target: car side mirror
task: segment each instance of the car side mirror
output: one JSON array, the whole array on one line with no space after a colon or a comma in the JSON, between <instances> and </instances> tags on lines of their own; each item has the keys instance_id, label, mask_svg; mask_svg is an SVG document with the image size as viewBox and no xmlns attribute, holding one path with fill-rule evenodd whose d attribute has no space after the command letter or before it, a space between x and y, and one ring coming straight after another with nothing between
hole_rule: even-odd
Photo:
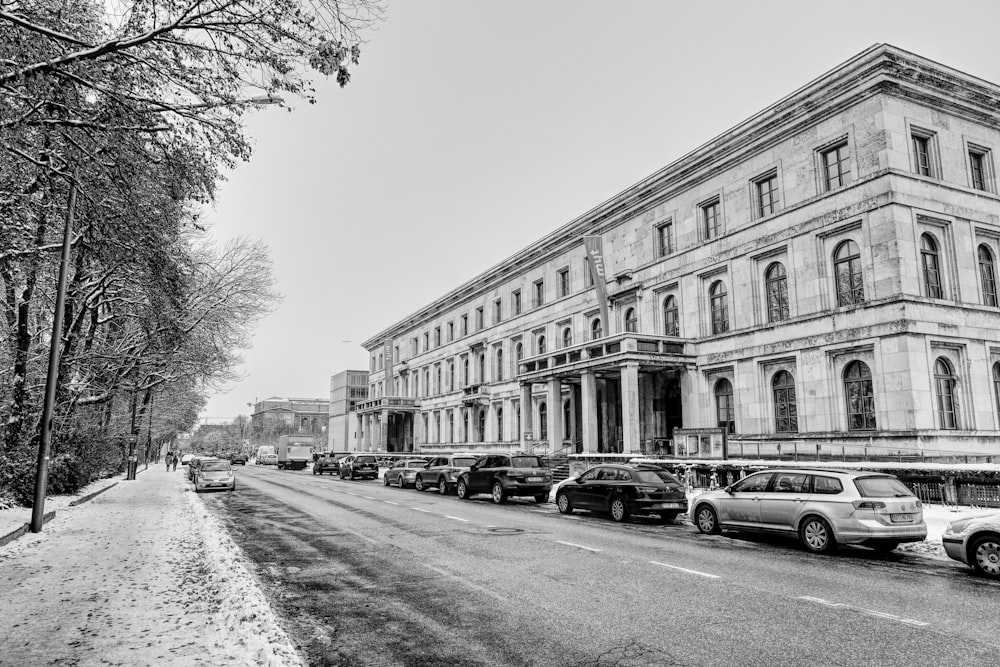
<instances>
[{"instance_id":1,"label":"car side mirror","mask_svg":"<svg viewBox=\"0 0 1000 667\"><path fill-rule=\"evenodd\" d=\"M479 469L479 468L478 464L472 464L470 467L470 471L474 471Z\"/></svg>"},{"instance_id":2,"label":"car side mirror","mask_svg":"<svg viewBox=\"0 0 1000 667\"><path fill-rule=\"evenodd\" d=\"M724 487L724 489L723 489L726 493L731 495L733 493L732 488L733 488L732 485L731 485Z\"/></svg>"},{"instance_id":3,"label":"car side mirror","mask_svg":"<svg viewBox=\"0 0 1000 667\"><path fill-rule=\"evenodd\" d=\"M574 481L578 484L580 484L584 483L585 480L581 477L577 477Z\"/></svg>"}]
</instances>

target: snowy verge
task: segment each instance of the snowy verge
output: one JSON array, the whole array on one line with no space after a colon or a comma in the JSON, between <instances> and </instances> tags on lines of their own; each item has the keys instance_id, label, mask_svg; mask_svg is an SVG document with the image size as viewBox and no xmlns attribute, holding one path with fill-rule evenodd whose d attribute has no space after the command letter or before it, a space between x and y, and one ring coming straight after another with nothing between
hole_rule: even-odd
<instances>
[{"instance_id":1,"label":"snowy verge","mask_svg":"<svg viewBox=\"0 0 1000 667\"><path fill-rule=\"evenodd\" d=\"M232 540L222 523L208 512L200 497L192 491L187 496L192 509L196 515L208 565L211 570L210 580L217 586L217 593L222 602L218 611L220 627L231 640L239 643L243 651L252 656L253 664L270 667L306 667L293 644L279 623L251 567L247 565L246 558L241 549Z\"/></svg>"}]
</instances>

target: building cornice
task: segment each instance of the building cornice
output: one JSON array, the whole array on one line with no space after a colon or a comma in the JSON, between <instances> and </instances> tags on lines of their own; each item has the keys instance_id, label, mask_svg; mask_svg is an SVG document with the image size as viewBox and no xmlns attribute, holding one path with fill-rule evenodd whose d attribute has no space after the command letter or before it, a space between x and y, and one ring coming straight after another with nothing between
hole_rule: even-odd
<instances>
[{"instance_id":1,"label":"building cornice","mask_svg":"<svg viewBox=\"0 0 1000 667\"><path fill-rule=\"evenodd\" d=\"M580 243L582 234L601 234L666 202L786 139L872 97L883 95L906 98L991 127L1000 128L1000 86L972 76L887 44L877 44L801 87L768 107L688 153L511 256L364 342L363 347L371 349L427 320L452 310L456 301L474 299L502 284L510 274L524 273Z\"/></svg>"}]
</instances>

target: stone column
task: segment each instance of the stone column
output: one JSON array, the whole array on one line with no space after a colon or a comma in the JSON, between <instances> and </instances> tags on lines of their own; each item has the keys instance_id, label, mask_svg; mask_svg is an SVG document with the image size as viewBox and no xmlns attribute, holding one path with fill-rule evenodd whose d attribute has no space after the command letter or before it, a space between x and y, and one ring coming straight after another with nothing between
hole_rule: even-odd
<instances>
[{"instance_id":1,"label":"stone column","mask_svg":"<svg viewBox=\"0 0 1000 667\"><path fill-rule=\"evenodd\" d=\"M562 447L562 432L563 412L561 396L561 382L556 378L548 380L547 387L547 400L548 440L549 444L548 451L552 452Z\"/></svg>"},{"instance_id":2,"label":"stone column","mask_svg":"<svg viewBox=\"0 0 1000 667\"><path fill-rule=\"evenodd\" d=\"M355 436L355 451L358 452L363 451L363 440L365 431L364 426L364 416L360 414L356 414L357 426L357 430Z\"/></svg>"},{"instance_id":3,"label":"stone column","mask_svg":"<svg viewBox=\"0 0 1000 667\"><path fill-rule=\"evenodd\" d=\"M389 412L383 409L380 413L379 446L379 451L388 451L389 422Z\"/></svg>"},{"instance_id":4,"label":"stone column","mask_svg":"<svg viewBox=\"0 0 1000 667\"><path fill-rule=\"evenodd\" d=\"M583 452L588 453L598 453L598 415L596 381L596 375L590 371L583 371L581 375L582 426Z\"/></svg>"},{"instance_id":5,"label":"stone column","mask_svg":"<svg viewBox=\"0 0 1000 667\"><path fill-rule=\"evenodd\" d=\"M640 417L638 374L638 363L631 362L623 364L621 371L621 394L622 416L623 453L630 454L640 454L641 450L639 422Z\"/></svg>"},{"instance_id":6,"label":"stone column","mask_svg":"<svg viewBox=\"0 0 1000 667\"><path fill-rule=\"evenodd\" d=\"M522 450L527 451L530 447L535 437L532 426L533 422L531 392L531 384L520 384L521 433L518 435L521 445ZM526 434L532 434L532 440L528 440Z\"/></svg>"}]
</instances>

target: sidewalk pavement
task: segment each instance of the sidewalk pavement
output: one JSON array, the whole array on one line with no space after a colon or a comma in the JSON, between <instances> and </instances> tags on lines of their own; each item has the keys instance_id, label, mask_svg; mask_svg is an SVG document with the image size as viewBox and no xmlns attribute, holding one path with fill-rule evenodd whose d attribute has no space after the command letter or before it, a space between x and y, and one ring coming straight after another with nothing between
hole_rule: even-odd
<instances>
[{"instance_id":1,"label":"sidewalk pavement","mask_svg":"<svg viewBox=\"0 0 1000 667\"><path fill-rule=\"evenodd\" d=\"M85 504L60 508L40 534L28 534L0 548L0 596L5 608L0 617L0 665L263 665L278 666L303 664L278 622L239 549L186 483L186 467L170 473L158 466L142 472L135 481L121 481ZM4 535L12 520L0 528Z\"/></svg>"}]
</instances>

